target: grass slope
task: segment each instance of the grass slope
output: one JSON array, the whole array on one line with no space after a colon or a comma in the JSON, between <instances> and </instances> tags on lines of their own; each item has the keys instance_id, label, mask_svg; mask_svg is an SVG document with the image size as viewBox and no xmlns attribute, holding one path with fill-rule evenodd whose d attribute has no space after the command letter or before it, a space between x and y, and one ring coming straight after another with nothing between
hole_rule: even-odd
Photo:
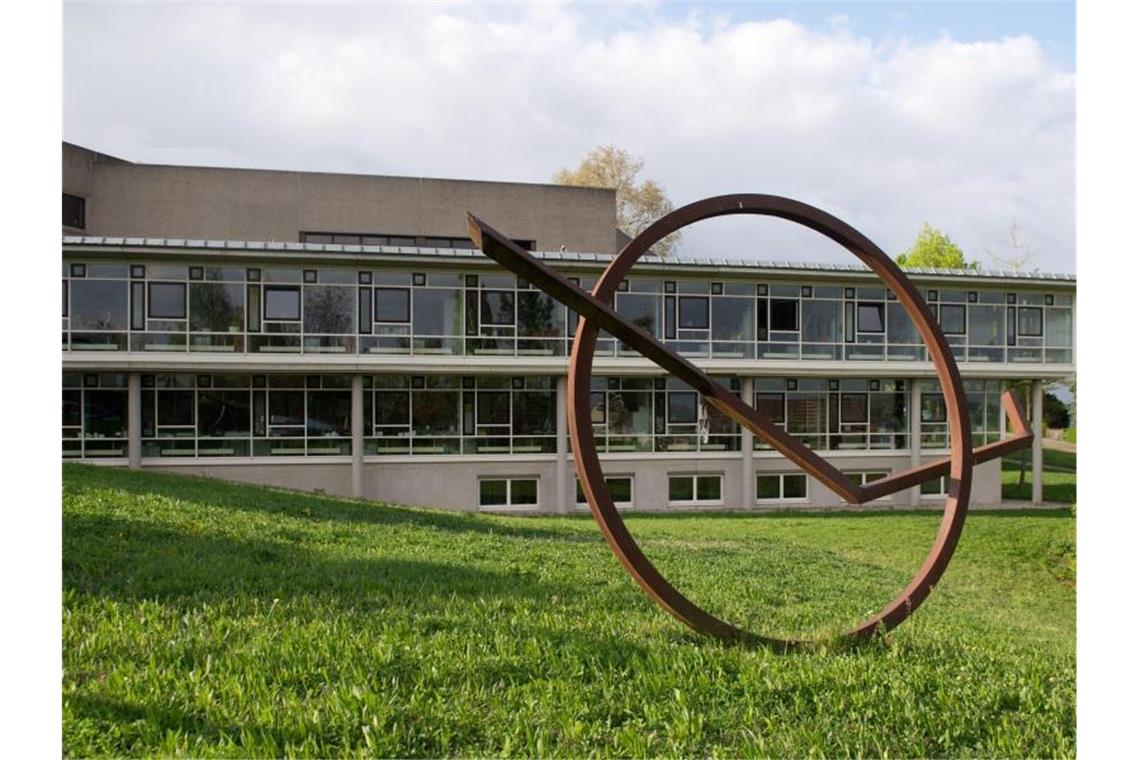
<instances>
[{"instance_id":1,"label":"grass slope","mask_svg":"<svg viewBox=\"0 0 1140 760\"><path fill-rule=\"evenodd\" d=\"M783 656L697 637L656 608L624 574L587 517L521 518L427 512L174 476L64 465L63 734L66 755L321 756L366 755L417 756L514 754L731 755L1073 756L1075 749L1075 613L1072 516L1054 513L972 514L954 562L936 592L915 617L880 642ZM769 633L826 630L851 622L888 600L916 568L937 527L937 515L888 513L874 515L630 516L630 528L668 577L714 610Z\"/></svg>"}]
</instances>

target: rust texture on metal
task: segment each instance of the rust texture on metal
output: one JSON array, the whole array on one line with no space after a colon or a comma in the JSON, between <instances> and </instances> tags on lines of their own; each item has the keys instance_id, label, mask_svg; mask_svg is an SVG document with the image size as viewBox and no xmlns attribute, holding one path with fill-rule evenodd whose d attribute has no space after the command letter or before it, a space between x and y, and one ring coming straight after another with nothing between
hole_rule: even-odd
<instances>
[{"instance_id":1,"label":"rust texture on metal","mask_svg":"<svg viewBox=\"0 0 1140 760\"><path fill-rule=\"evenodd\" d=\"M773 195L739 194L711 197L674 210L647 228L624 247L603 273L592 292L586 292L474 216L469 215L470 238L487 256L566 305L580 316L572 350L568 380L568 423L577 472L593 515L611 549L644 591L669 613L697 631L725 639L750 641L784 649L807 645L809 641L772 638L744 630L713 615L688 599L659 573L629 533L606 487L592 432L590 392L593 359L599 330L603 330L700 393L706 403L751 431L849 504L858 505L942 476L948 477L946 505L937 535L923 563L908 585L884 608L843 635L848 638L861 638L896 627L920 606L945 571L959 539L967 512L973 466L1030 446L1032 436L1021 405L1008 389L1003 396L1003 405L1012 422L1012 437L971 450L968 410L961 377L948 344L928 306L905 274L878 246L849 225L822 210L794 200ZM880 277L910 316L930 353L945 398L951 455L863 485L856 484L836 467L713 380L699 368L621 316L611 306L619 285L642 255L665 236L701 220L740 213L782 218L819 232L844 247Z\"/></svg>"}]
</instances>

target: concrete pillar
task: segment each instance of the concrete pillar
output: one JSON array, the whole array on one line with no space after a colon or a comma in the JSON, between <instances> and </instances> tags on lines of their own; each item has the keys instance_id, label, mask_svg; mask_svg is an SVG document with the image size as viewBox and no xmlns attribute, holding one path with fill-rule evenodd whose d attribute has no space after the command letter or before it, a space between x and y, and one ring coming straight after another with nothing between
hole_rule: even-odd
<instances>
[{"instance_id":1,"label":"concrete pillar","mask_svg":"<svg viewBox=\"0 0 1140 760\"><path fill-rule=\"evenodd\" d=\"M1033 435L1032 450L1032 477L1031 498L1034 505L1043 504L1043 384L1041 380L1034 380L1032 384L1032 413L1031 422Z\"/></svg>"},{"instance_id":2,"label":"concrete pillar","mask_svg":"<svg viewBox=\"0 0 1140 760\"><path fill-rule=\"evenodd\" d=\"M352 377L351 392L351 447L352 453L351 476L351 493L353 498L363 498L364 412L363 385L363 376L355 373Z\"/></svg>"},{"instance_id":3,"label":"concrete pillar","mask_svg":"<svg viewBox=\"0 0 1140 760\"><path fill-rule=\"evenodd\" d=\"M741 434L742 467L741 472L742 484L741 495L742 502L740 506L746 508L752 506L755 501L754 486L754 434L747 428L742 427ZM749 406L753 406L753 379L749 377L741 377L741 398Z\"/></svg>"},{"instance_id":4,"label":"concrete pillar","mask_svg":"<svg viewBox=\"0 0 1140 760\"><path fill-rule=\"evenodd\" d=\"M141 418L142 414L141 391L141 377L139 373L133 372L128 375L128 456L129 468L134 470L141 469Z\"/></svg>"},{"instance_id":5,"label":"concrete pillar","mask_svg":"<svg viewBox=\"0 0 1140 760\"><path fill-rule=\"evenodd\" d=\"M912 468L922 465L921 444L921 395L918 378L913 378L909 382L909 392L908 415L910 462ZM917 507L920 503L920 486L915 486L909 489L909 503L911 507Z\"/></svg>"},{"instance_id":6,"label":"concrete pillar","mask_svg":"<svg viewBox=\"0 0 1140 760\"><path fill-rule=\"evenodd\" d=\"M573 505L567 505L569 477L568 436L568 414L567 410L568 398L568 381L566 376L558 376L556 383L556 480L557 498L554 506L556 511L560 513L568 512Z\"/></svg>"}]
</instances>

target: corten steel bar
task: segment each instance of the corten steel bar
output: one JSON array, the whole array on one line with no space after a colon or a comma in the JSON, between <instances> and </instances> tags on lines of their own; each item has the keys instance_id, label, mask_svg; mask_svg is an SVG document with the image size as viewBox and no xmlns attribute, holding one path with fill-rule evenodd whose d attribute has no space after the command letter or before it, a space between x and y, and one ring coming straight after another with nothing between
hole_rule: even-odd
<instances>
[{"instance_id":1,"label":"corten steel bar","mask_svg":"<svg viewBox=\"0 0 1140 760\"><path fill-rule=\"evenodd\" d=\"M955 549L967 511L973 464L997 458L1029 445L1032 439L1021 405L1008 390L1002 402L1013 423L1014 437L972 450L968 448L969 434L968 412L961 378L946 340L916 288L894 262L870 240L844 222L812 206L779 196L744 194L713 197L684 206L664 216L628 243L607 268L589 294L470 214L469 225L472 241L490 257L580 314L570 362L568 416L577 472L595 519L614 553L647 594L674 616L696 630L722 638L753 641L783 649L805 645L807 641L775 639L748 632L715 617L686 598L655 569L626 528L610 496L595 447L590 419L590 389L593 357L599 328L603 329L702 394L706 402L760 437L850 504L860 504L943 475L949 475L948 496L938 534L922 566L906 588L881 611L843 635L847 638L861 638L896 627L922 603L943 573ZM834 466L711 379L704 372L616 313L610 305L621 281L640 257L666 235L702 219L735 214L767 215L787 219L817 231L845 247L881 277L910 315L931 354L946 401L952 455L859 487Z\"/></svg>"}]
</instances>

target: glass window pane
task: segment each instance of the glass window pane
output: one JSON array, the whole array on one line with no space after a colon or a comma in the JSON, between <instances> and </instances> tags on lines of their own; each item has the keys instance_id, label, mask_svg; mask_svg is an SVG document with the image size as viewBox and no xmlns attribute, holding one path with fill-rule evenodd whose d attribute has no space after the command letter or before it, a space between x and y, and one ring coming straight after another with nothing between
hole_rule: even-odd
<instances>
[{"instance_id":1,"label":"glass window pane","mask_svg":"<svg viewBox=\"0 0 1140 760\"><path fill-rule=\"evenodd\" d=\"M375 321L382 322L406 323L410 321L410 293L408 289L400 288L376 288L375 293L376 306L375 311Z\"/></svg>"},{"instance_id":2,"label":"glass window pane","mask_svg":"<svg viewBox=\"0 0 1140 760\"><path fill-rule=\"evenodd\" d=\"M406 426L410 423L409 394L404 391L377 391L374 396L375 402L375 424L382 426Z\"/></svg>"},{"instance_id":3,"label":"glass window pane","mask_svg":"<svg viewBox=\"0 0 1140 760\"><path fill-rule=\"evenodd\" d=\"M457 435L459 428L459 394L455 392L421 392L412 394L412 415L413 429L416 435Z\"/></svg>"},{"instance_id":4,"label":"glass window pane","mask_svg":"<svg viewBox=\"0 0 1140 760\"><path fill-rule=\"evenodd\" d=\"M1072 347L1072 310L1054 308L1047 311L1046 324L1046 344L1055 347Z\"/></svg>"},{"instance_id":5,"label":"glass window pane","mask_svg":"<svg viewBox=\"0 0 1140 760\"><path fill-rule=\"evenodd\" d=\"M300 289L295 287L264 287L265 320L300 320Z\"/></svg>"},{"instance_id":6,"label":"glass window pane","mask_svg":"<svg viewBox=\"0 0 1140 760\"><path fill-rule=\"evenodd\" d=\"M308 397L307 435L312 436L347 436L351 434L351 392L336 391L332 392L323 391L315 392L309 391Z\"/></svg>"},{"instance_id":7,"label":"glass window pane","mask_svg":"<svg viewBox=\"0 0 1140 760\"><path fill-rule=\"evenodd\" d=\"M721 478L718 476L698 476L696 480L697 496L697 500L706 501L716 501L721 499Z\"/></svg>"},{"instance_id":8,"label":"glass window pane","mask_svg":"<svg viewBox=\"0 0 1140 760\"><path fill-rule=\"evenodd\" d=\"M611 498L615 503L620 504L630 503L632 500L632 478L607 478L605 481L609 490Z\"/></svg>"},{"instance_id":9,"label":"glass window pane","mask_svg":"<svg viewBox=\"0 0 1140 760\"><path fill-rule=\"evenodd\" d=\"M157 394L157 425L162 426L194 426L194 391L187 390L185 391L164 391Z\"/></svg>"},{"instance_id":10,"label":"glass window pane","mask_svg":"<svg viewBox=\"0 0 1140 760\"><path fill-rule=\"evenodd\" d=\"M413 334L423 336L458 336L463 334L463 312L462 291L458 290L426 289L416 288L413 292Z\"/></svg>"},{"instance_id":11,"label":"glass window pane","mask_svg":"<svg viewBox=\"0 0 1140 760\"><path fill-rule=\"evenodd\" d=\"M841 341L841 317L842 303L838 301L805 300L802 305L803 315L803 341L810 342L832 343Z\"/></svg>"},{"instance_id":12,"label":"glass window pane","mask_svg":"<svg viewBox=\"0 0 1140 760\"><path fill-rule=\"evenodd\" d=\"M194 331L215 332L240 332L244 325L244 301L245 287L240 284L224 284L216 282L204 282L190 284L190 329Z\"/></svg>"},{"instance_id":13,"label":"glass window pane","mask_svg":"<svg viewBox=\"0 0 1140 760\"><path fill-rule=\"evenodd\" d=\"M783 476L783 487L784 491L783 496L786 499L795 499L806 498L807 494L807 479L805 474L788 474Z\"/></svg>"},{"instance_id":14,"label":"glass window pane","mask_svg":"<svg viewBox=\"0 0 1140 760\"><path fill-rule=\"evenodd\" d=\"M127 328L128 308L128 283L123 281L72 280L71 285L71 330L121 330Z\"/></svg>"},{"instance_id":15,"label":"glass window pane","mask_svg":"<svg viewBox=\"0 0 1140 760\"><path fill-rule=\"evenodd\" d=\"M538 500L537 497L537 480L533 479L516 479L511 481L510 488L510 497L512 505L536 505Z\"/></svg>"},{"instance_id":16,"label":"glass window pane","mask_svg":"<svg viewBox=\"0 0 1140 760\"><path fill-rule=\"evenodd\" d=\"M250 395L248 391L235 391L201 390L198 395L198 435L205 437L225 437L246 436L250 434Z\"/></svg>"},{"instance_id":17,"label":"glass window pane","mask_svg":"<svg viewBox=\"0 0 1140 760\"><path fill-rule=\"evenodd\" d=\"M959 304L941 304L939 311L940 326L945 334L956 335L962 335L966 334L966 306Z\"/></svg>"},{"instance_id":18,"label":"glass window pane","mask_svg":"<svg viewBox=\"0 0 1140 760\"><path fill-rule=\"evenodd\" d=\"M499 506L507 504L507 480L479 480L479 502L480 506Z\"/></svg>"},{"instance_id":19,"label":"glass window pane","mask_svg":"<svg viewBox=\"0 0 1140 760\"><path fill-rule=\"evenodd\" d=\"M1001 306L983 305L970 305L968 309L969 313L968 336L969 343L974 346L998 346L1002 345L1004 330L1003 318L1005 309Z\"/></svg>"},{"instance_id":20,"label":"glass window pane","mask_svg":"<svg viewBox=\"0 0 1140 760\"><path fill-rule=\"evenodd\" d=\"M799 300L771 299L770 304L771 312L770 329L776 331L794 331L799 329L798 316Z\"/></svg>"},{"instance_id":21,"label":"glass window pane","mask_svg":"<svg viewBox=\"0 0 1140 760\"><path fill-rule=\"evenodd\" d=\"M693 392L669 392L668 397L668 422L673 423L683 424L697 422L697 394Z\"/></svg>"},{"instance_id":22,"label":"glass window pane","mask_svg":"<svg viewBox=\"0 0 1140 760\"><path fill-rule=\"evenodd\" d=\"M518 335L530 337L561 337L565 321L565 306L545 293L533 291L518 293Z\"/></svg>"},{"instance_id":23,"label":"glass window pane","mask_svg":"<svg viewBox=\"0 0 1140 760\"><path fill-rule=\"evenodd\" d=\"M148 313L151 318L166 319L184 319L186 315L186 285L181 283L149 283Z\"/></svg>"},{"instance_id":24,"label":"glass window pane","mask_svg":"<svg viewBox=\"0 0 1140 760\"><path fill-rule=\"evenodd\" d=\"M693 478L690 476L675 476L669 478L669 501L693 501Z\"/></svg>"},{"instance_id":25,"label":"glass window pane","mask_svg":"<svg viewBox=\"0 0 1140 760\"><path fill-rule=\"evenodd\" d=\"M493 291L485 290L480 292L480 320L483 325L515 325L514 293L510 291Z\"/></svg>"},{"instance_id":26,"label":"glass window pane","mask_svg":"<svg viewBox=\"0 0 1140 760\"><path fill-rule=\"evenodd\" d=\"M708 304L708 297L681 296L678 300L678 312L679 328L684 329L707 329L709 325Z\"/></svg>"},{"instance_id":27,"label":"glass window pane","mask_svg":"<svg viewBox=\"0 0 1140 760\"><path fill-rule=\"evenodd\" d=\"M337 286L310 285L304 288L304 332L316 334L347 334L355 332L356 289L351 287Z\"/></svg>"},{"instance_id":28,"label":"glass window pane","mask_svg":"<svg viewBox=\"0 0 1140 760\"><path fill-rule=\"evenodd\" d=\"M510 391L483 391L478 393L477 402L477 420L479 424L510 424Z\"/></svg>"},{"instance_id":29,"label":"glass window pane","mask_svg":"<svg viewBox=\"0 0 1140 760\"><path fill-rule=\"evenodd\" d=\"M620 293L615 297L616 311L626 319L655 337L660 336L660 321L661 303L660 296L645 294Z\"/></svg>"},{"instance_id":30,"label":"glass window pane","mask_svg":"<svg viewBox=\"0 0 1140 760\"><path fill-rule=\"evenodd\" d=\"M269 391L268 396L269 426L277 426L300 427L304 425L304 391Z\"/></svg>"},{"instance_id":31,"label":"glass window pane","mask_svg":"<svg viewBox=\"0 0 1140 760\"><path fill-rule=\"evenodd\" d=\"M884 332L884 305L872 303L859 303L857 310L857 326L859 331L864 332Z\"/></svg>"},{"instance_id":32,"label":"glass window pane","mask_svg":"<svg viewBox=\"0 0 1140 760\"><path fill-rule=\"evenodd\" d=\"M756 491L758 500L775 499L780 499L780 475L756 475Z\"/></svg>"},{"instance_id":33,"label":"glass window pane","mask_svg":"<svg viewBox=\"0 0 1140 760\"><path fill-rule=\"evenodd\" d=\"M554 393L537 391L514 392L513 432L518 435L546 435L554 433L556 423L554 409L556 402Z\"/></svg>"},{"instance_id":34,"label":"glass window pane","mask_svg":"<svg viewBox=\"0 0 1140 760\"><path fill-rule=\"evenodd\" d=\"M85 392L83 405L84 433L86 437L104 437L119 438L127 436L127 391L111 391L91 390Z\"/></svg>"},{"instance_id":35,"label":"glass window pane","mask_svg":"<svg viewBox=\"0 0 1140 760\"><path fill-rule=\"evenodd\" d=\"M1018 336L1042 336L1042 307L1020 307L1018 310Z\"/></svg>"},{"instance_id":36,"label":"glass window pane","mask_svg":"<svg viewBox=\"0 0 1140 760\"><path fill-rule=\"evenodd\" d=\"M711 304L712 339L720 341L754 341L755 329L755 321L753 317L754 298L713 297Z\"/></svg>"}]
</instances>

